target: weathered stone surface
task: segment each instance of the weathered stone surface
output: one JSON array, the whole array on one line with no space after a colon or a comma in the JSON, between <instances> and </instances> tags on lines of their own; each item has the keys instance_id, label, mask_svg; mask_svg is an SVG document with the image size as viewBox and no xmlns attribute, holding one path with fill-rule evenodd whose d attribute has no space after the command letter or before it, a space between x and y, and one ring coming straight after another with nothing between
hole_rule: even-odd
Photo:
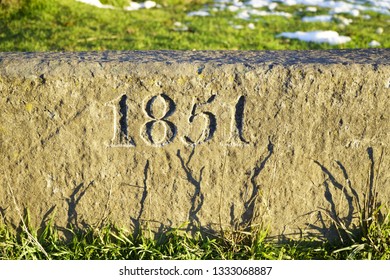
<instances>
[{"instance_id":1,"label":"weathered stone surface","mask_svg":"<svg viewBox=\"0 0 390 280\"><path fill-rule=\"evenodd\" d=\"M60 226L72 224L93 225L110 221L120 226L135 227L146 224L153 229L176 227L189 222L188 229L199 227L208 230L228 229L257 224L269 225L272 236L308 234L329 237L333 234L330 217L337 217L350 229L356 221L358 206L363 204L365 194L378 192L378 201L385 204L390 198L389 148L390 140L390 50L337 50L333 51L273 52L173 52L169 51L78 53L0 53L0 211L5 220L16 223L19 218L17 209L29 209L33 225L38 225L55 211L55 223Z\"/></svg>"}]
</instances>

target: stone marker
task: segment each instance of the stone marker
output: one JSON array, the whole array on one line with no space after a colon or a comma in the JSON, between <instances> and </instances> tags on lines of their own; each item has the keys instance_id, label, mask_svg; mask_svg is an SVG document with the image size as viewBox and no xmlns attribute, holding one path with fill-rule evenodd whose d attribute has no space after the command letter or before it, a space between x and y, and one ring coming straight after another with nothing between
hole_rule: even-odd
<instances>
[{"instance_id":1,"label":"stone marker","mask_svg":"<svg viewBox=\"0 0 390 280\"><path fill-rule=\"evenodd\" d=\"M0 53L0 209L3 221L18 224L25 210L29 209L32 225L39 226L53 216L57 226L97 226L108 222L131 229L146 226L155 231L182 226L187 230L199 229L207 231L242 229L257 225L269 226L271 236L297 237L301 235L329 238L335 235L332 220L341 223L351 230L357 222L359 207L377 194L377 202L384 204L390 200L390 160L389 155L390 133L390 50L367 50L232 52L224 51L186 52L170 51L78 53Z\"/></svg>"}]
</instances>

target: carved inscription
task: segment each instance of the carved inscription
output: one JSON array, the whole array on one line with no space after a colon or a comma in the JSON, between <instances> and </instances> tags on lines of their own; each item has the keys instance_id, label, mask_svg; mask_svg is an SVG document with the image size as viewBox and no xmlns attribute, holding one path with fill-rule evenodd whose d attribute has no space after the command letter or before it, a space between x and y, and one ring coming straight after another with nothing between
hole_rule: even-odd
<instances>
[{"instance_id":1,"label":"carved inscription","mask_svg":"<svg viewBox=\"0 0 390 280\"><path fill-rule=\"evenodd\" d=\"M133 139L128 132L128 120L127 116L128 110L127 99L128 99L126 95L123 95L105 105L113 108L114 128L114 135L109 146L114 147L135 147L135 143Z\"/></svg>"},{"instance_id":2,"label":"carved inscription","mask_svg":"<svg viewBox=\"0 0 390 280\"><path fill-rule=\"evenodd\" d=\"M237 146L246 145L250 143L244 139L243 134L243 124L244 114L245 102L246 100L244 96L240 96L237 101L237 102L234 107L234 118L232 119L231 132L231 136L229 140L228 141L228 145Z\"/></svg>"},{"instance_id":3,"label":"carved inscription","mask_svg":"<svg viewBox=\"0 0 390 280\"><path fill-rule=\"evenodd\" d=\"M151 98L146 102L145 113L151 120L146 123L143 128L141 134L142 137L148 144L159 147L167 144L173 141L176 135L177 130L175 125L171 122L166 119L174 113L176 106L171 98L164 94L160 94ZM158 106L154 106L156 102L160 102L160 104L163 104L164 109L159 112L154 108ZM160 126L160 129L156 128L156 127ZM154 131L159 129L159 132ZM161 134L163 135L161 138ZM163 130L163 132L160 131Z\"/></svg>"},{"instance_id":4,"label":"carved inscription","mask_svg":"<svg viewBox=\"0 0 390 280\"><path fill-rule=\"evenodd\" d=\"M148 98L144 101L143 108L143 113L147 121L145 122L140 131L140 137L146 144L157 147L161 147L172 142L181 130L169 119L176 112L176 103L167 94L163 93ZM184 135L179 138L187 145L198 145L210 141L214 136L217 130L218 124L216 115L204 107L215 103L216 95L212 95L205 103L194 102L188 115L188 123L192 126L195 122L203 124L201 129L199 126L194 126L195 131L191 135ZM129 112L127 95L123 95L105 104L113 108L114 128L114 134L109 146L112 147L137 147L133 137L129 131ZM243 146L248 144L243 135L244 116L246 96L239 96L238 100L231 106L232 110L232 115L230 132L230 136L226 143L228 145Z\"/></svg>"},{"instance_id":5,"label":"carved inscription","mask_svg":"<svg viewBox=\"0 0 390 280\"><path fill-rule=\"evenodd\" d=\"M213 136L216 130L217 125L216 120L216 116L210 112L206 111L201 111L196 108L202 107L202 105L208 104L213 102L216 96L217 95L213 95L203 104L195 104L192 106L192 110L189 119L189 123L193 123L196 117L197 118L202 118L204 119L205 127L201 132L201 136L197 139L196 140L192 140L189 136L184 136L184 142L190 145L195 145L203 143L209 141Z\"/></svg>"}]
</instances>

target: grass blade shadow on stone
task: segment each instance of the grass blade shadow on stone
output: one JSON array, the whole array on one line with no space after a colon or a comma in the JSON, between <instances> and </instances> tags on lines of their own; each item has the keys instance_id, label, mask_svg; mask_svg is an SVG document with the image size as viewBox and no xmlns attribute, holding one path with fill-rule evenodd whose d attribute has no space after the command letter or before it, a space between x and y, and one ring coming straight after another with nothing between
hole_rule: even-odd
<instances>
[{"instance_id":1,"label":"grass blade shadow on stone","mask_svg":"<svg viewBox=\"0 0 390 280\"><path fill-rule=\"evenodd\" d=\"M189 221L188 230L196 228L201 228L201 224L198 216L197 216L203 205L204 201L204 195L201 190L201 185L204 166L200 169L198 179L193 175L193 172L189 166L190 163L195 152L195 146L191 152L186 163L181 155L180 150L177 151L177 156L179 159L182 167L186 174L188 182L194 186L194 190L193 194L191 198L191 207L189 211Z\"/></svg>"},{"instance_id":2,"label":"grass blade shadow on stone","mask_svg":"<svg viewBox=\"0 0 390 280\"><path fill-rule=\"evenodd\" d=\"M78 218L78 214L76 209L80 201L85 194L88 189L93 185L94 181L92 181L87 185L89 186L84 187L84 183L79 184L72 192L73 193L69 196L70 197L65 199L68 205L68 214L67 227L70 228L77 228L79 227Z\"/></svg>"},{"instance_id":3,"label":"grass blade shadow on stone","mask_svg":"<svg viewBox=\"0 0 390 280\"><path fill-rule=\"evenodd\" d=\"M266 164L274 152L274 146L270 138L267 148L268 153L264 156L260 157L256 164L250 172L250 183L245 184L245 191L241 193L241 198L243 202L243 211L239 219L236 217L234 204L231 205L230 212L232 231L221 230L222 238L235 250L237 244L258 242L262 243L268 234L268 229L265 229L262 224L252 224L255 218L256 204L259 194L260 188L256 182L256 180L266 165Z\"/></svg>"},{"instance_id":4,"label":"grass blade shadow on stone","mask_svg":"<svg viewBox=\"0 0 390 280\"><path fill-rule=\"evenodd\" d=\"M326 227L321 230L324 235L328 234L333 235L332 231L336 231L338 236L342 242L344 242L349 239L353 242L354 240L354 234L350 230L353 220L353 216L355 212L355 208L353 204L353 196L348 192L357 193L349 184L349 190L341 183L337 180L333 174L327 168L317 161L313 161L319 166L320 166L322 171L328 178L322 183L325 188L324 196L330 205L330 210L322 209L325 214L333 221L334 221L336 226L333 229L331 228L326 229ZM336 204L334 201L332 193L329 186L330 182L334 187L342 192L347 202L348 212L346 217L341 218L336 208ZM344 176L347 181L349 181L347 172L340 162L338 165L343 171ZM321 216L321 212L319 215Z\"/></svg>"},{"instance_id":5,"label":"grass blade shadow on stone","mask_svg":"<svg viewBox=\"0 0 390 280\"><path fill-rule=\"evenodd\" d=\"M367 234L373 220L380 220L384 218L380 210L381 208L381 204L378 200L378 194L377 185L380 168L383 158L384 151L382 150L379 160L375 179L375 164L373 151L372 147L368 147L367 151L371 164L370 163L369 177L367 185L368 185L368 195L366 192L364 195L364 203L363 207L361 211L361 219L360 217L363 232L362 233L364 237Z\"/></svg>"},{"instance_id":6,"label":"grass blade shadow on stone","mask_svg":"<svg viewBox=\"0 0 390 280\"><path fill-rule=\"evenodd\" d=\"M256 165L252 170L250 180L251 188L246 183L246 189L245 194L241 194L244 201L244 211L241 216L241 221L239 224L239 228L243 229L250 230L255 213L256 201L258 197L260 189L256 181L257 178L274 152L274 146L269 138L269 142L267 147L268 153L263 159L259 159Z\"/></svg>"},{"instance_id":7,"label":"grass blade shadow on stone","mask_svg":"<svg viewBox=\"0 0 390 280\"><path fill-rule=\"evenodd\" d=\"M140 209L137 218L130 218L132 221L134 225L135 230L134 234L137 235L141 231L142 225L142 218L145 208L145 203L148 196L148 187L147 183L148 179L148 174L150 171L150 164L148 159L145 164L144 170L143 189L142 196L140 202Z\"/></svg>"},{"instance_id":8,"label":"grass blade shadow on stone","mask_svg":"<svg viewBox=\"0 0 390 280\"><path fill-rule=\"evenodd\" d=\"M363 199L361 199L355 189L353 188L346 169L340 161L335 161L340 168L347 183L347 187L343 185L336 180L334 175L325 167L317 161L314 162L321 167L321 169L328 178L323 183L325 190L324 196L330 205L330 210L322 208L319 214L322 221L322 227L309 225L313 229L320 231L324 235L333 229L327 228L322 218L321 213L323 213L331 219L333 225L331 227L338 233L340 243L347 246L334 251L335 254L345 251L350 252L346 258L353 259L360 254L366 258L371 258L373 255L373 250L376 258L386 258L390 257L388 246L390 243L390 218L389 214L383 215L383 205L378 199L378 188L377 184L381 163L383 159L384 151L382 151L378 161L377 168L375 168L374 152L372 147L366 148L370 162L369 173L366 186L366 191L363 195ZM347 216L342 218L336 209L332 193L329 187L329 182L338 190L344 194L348 204L348 212ZM356 217L358 220L358 225L352 224ZM349 194L348 189L353 194Z\"/></svg>"},{"instance_id":9,"label":"grass blade shadow on stone","mask_svg":"<svg viewBox=\"0 0 390 280\"><path fill-rule=\"evenodd\" d=\"M381 223L372 222L366 239L359 243L343 248L331 246L327 243L314 243L310 241L302 241L279 244L266 241L267 232L253 226L250 232L241 232L241 238L234 240L216 236L212 237L203 235L200 231L190 234L183 228L171 228L157 238L151 237L150 233L143 229L136 235L131 231L111 225L106 225L96 230L91 226L79 230L68 229L69 238L64 238L59 228L53 224L55 212L54 210L43 228L35 229L30 226L28 213L26 210L23 222L29 229L28 233L25 231L15 232L7 225L0 223L0 260L31 259L89 260L214 260L237 259L241 260L254 259L262 260L293 259L341 259L351 258L360 259L390 259L390 248L388 247L390 234L390 214L386 216ZM31 236L37 241L32 241Z\"/></svg>"}]
</instances>

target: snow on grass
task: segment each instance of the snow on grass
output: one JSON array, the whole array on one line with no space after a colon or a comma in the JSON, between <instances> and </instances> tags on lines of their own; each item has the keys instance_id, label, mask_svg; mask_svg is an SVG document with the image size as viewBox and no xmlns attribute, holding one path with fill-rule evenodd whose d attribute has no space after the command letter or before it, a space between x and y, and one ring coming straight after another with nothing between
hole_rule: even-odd
<instances>
[{"instance_id":1,"label":"snow on grass","mask_svg":"<svg viewBox=\"0 0 390 280\"><path fill-rule=\"evenodd\" d=\"M129 0L129 5L125 7L124 6L124 10L131 11L142 9L148 9L152 8L157 7L157 6L156 2L148 0L144 2L134 2ZM111 5L106 5L101 3L100 0L77 0L75 1L91 5L99 8L108 9L115 9L115 7Z\"/></svg>"},{"instance_id":2,"label":"snow on grass","mask_svg":"<svg viewBox=\"0 0 390 280\"><path fill-rule=\"evenodd\" d=\"M335 22L343 24L345 26L346 26L352 23L353 21L350 19L345 18L341 16L335 15L319 15L315 16L308 16L304 17L303 16L301 20L304 22L330 22L335 21Z\"/></svg>"},{"instance_id":3,"label":"snow on grass","mask_svg":"<svg viewBox=\"0 0 390 280\"><path fill-rule=\"evenodd\" d=\"M175 22L174 25L173 31L174 29L174 31L183 32L189 31L189 30L188 26L180 22Z\"/></svg>"},{"instance_id":4,"label":"snow on grass","mask_svg":"<svg viewBox=\"0 0 390 280\"><path fill-rule=\"evenodd\" d=\"M319 0L249 0L241 2L240 0L214 0L214 5L207 4L202 12L205 13L207 9L211 9L216 12L219 11L228 11L236 13L236 18L246 20L250 20L252 16L274 16L291 17L292 15L286 12L276 11L279 5L295 6L296 5L303 5L307 6L306 11L311 12L317 12L317 7L328 9L328 15L311 19L306 17L303 22L312 22L317 21L328 22L332 20L332 16L340 14L348 14L354 17L358 17L362 12L371 11L383 14L390 15L390 0L347 0L341 1ZM345 21L341 24L347 25L352 22L348 20L349 22Z\"/></svg>"},{"instance_id":5,"label":"snow on grass","mask_svg":"<svg viewBox=\"0 0 390 280\"><path fill-rule=\"evenodd\" d=\"M249 0L246 4L253 7L254 8L268 7L271 4L270 1L266 0Z\"/></svg>"},{"instance_id":6,"label":"snow on grass","mask_svg":"<svg viewBox=\"0 0 390 280\"><path fill-rule=\"evenodd\" d=\"M201 17L211 16L210 12L228 11L234 13L237 19L249 21L253 21L253 17L280 16L290 18L294 15L278 10L278 6L285 5L290 6L301 5L306 6L305 12L316 13L320 7L328 10L328 14L308 16L301 17L302 22L310 23L313 22L336 22L342 25L346 26L352 23L352 19L346 18L338 14L346 14L354 17L358 17L369 20L370 16L362 13L369 11L383 14L390 15L390 0L292 0L214 0L213 4L208 3L201 10L188 12L187 16L192 17L196 16ZM283 32L275 36L278 38L282 37L317 43L327 43L333 45L340 44L344 44L352 40L346 36L341 36L335 31L327 30L329 31L313 31L305 32L301 31L293 32ZM123 9L130 11L142 9L148 9L161 6L156 4L156 2L148 0L144 2L134 2L129 0L129 5ZM98 0L75 0L90 5L100 8L115 9L112 5L107 5L103 4ZM188 31L188 26L175 21L174 28L175 31ZM234 25L233 23L229 24L236 29L244 29L246 25L238 24ZM381 44L374 40L369 43L369 47L377 47ZM246 24L247 29L256 29L253 23ZM383 29L378 29L376 34L383 34Z\"/></svg>"},{"instance_id":7,"label":"snow on grass","mask_svg":"<svg viewBox=\"0 0 390 280\"><path fill-rule=\"evenodd\" d=\"M248 10L246 10L239 12L236 16L236 18L244 20L249 20L251 19L251 15L250 15Z\"/></svg>"},{"instance_id":8,"label":"snow on grass","mask_svg":"<svg viewBox=\"0 0 390 280\"><path fill-rule=\"evenodd\" d=\"M317 8L315 7L310 6L306 8L306 11L309 12L317 12Z\"/></svg>"},{"instance_id":9,"label":"snow on grass","mask_svg":"<svg viewBox=\"0 0 390 280\"><path fill-rule=\"evenodd\" d=\"M377 41L374 40L369 43L369 47L379 47L381 44Z\"/></svg>"},{"instance_id":10,"label":"snow on grass","mask_svg":"<svg viewBox=\"0 0 390 280\"><path fill-rule=\"evenodd\" d=\"M318 43L327 43L331 45L343 44L348 42L351 41L351 38L346 36L340 36L337 32L333 31L314 31L306 32L298 31L296 32L283 32L277 35L276 37L281 37L293 39L297 39L302 41Z\"/></svg>"},{"instance_id":11,"label":"snow on grass","mask_svg":"<svg viewBox=\"0 0 390 280\"><path fill-rule=\"evenodd\" d=\"M390 15L390 0L378 0L380 1L373 0L369 1L355 0L348 0L348 2L342 1L337 1L315 0L285 0L279 1L286 5L292 6L297 5L315 6L323 8L330 8L330 14L347 13L357 17L360 13L360 11L371 11L383 14ZM362 5L360 4L365 2L372 5L368 6Z\"/></svg>"},{"instance_id":12,"label":"snow on grass","mask_svg":"<svg viewBox=\"0 0 390 280\"><path fill-rule=\"evenodd\" d=\"M140 3L131 1L130 2L129 6L128 6L123 9L130 11L132 11L142 9L149 9L153 8L157 6L156 2L152 1L138 2Z\"/></svg>"},{"instance_id":13,"label":"snow on grass","mask_svg":"<svg viewBox=\"0 0 390 280\"><path fill-rule=\"evenodd\" d=\"M245 27L244 25L238 24L234 24L234 23L230 21L229 24L232 28L237 29L244 29ZM253 30L255 29L255 25L252 23L250 23L246 25L246 28Z\"/></svg>"},{"instance_id":14,"label":"snow on grass","mask_svg":"<svg viewBox=\"0 0 390 280\"><path fill-rule=\"evenodd\" d=\"M322 15L304 16L301 20L308 23L313 22L335 22L342 26L347 26L354 21L339 14L346 14L355 17L360 17L367 20L371 17L360 13L370 11L387 15L390 15L390 0L341 0L337 1L329 0L247 0L242 2L241 0L214 0L214 5L209 3L200 11L191 12L187 15L206 16L210 15L208 11L211 10L215 12L222 11L227 11L235 13L235 18L248 21L252 20L257 21L253 16L261 17L270 16L280 16L290 18L294 15L281 11L277 11L280 5L285 5L290 6L301 5L306 6L305 12L316 13L320 7L328 10L328 14ZM282 32L276 37L284 37L319 43L327 43L333 45L340 44L344 44L352 40L346 36L341 36L335 31L329 30L327 31L315 31L305 32L301 31L293 32ZM237 29L241 29L245 26L240 24L234 25L230 25ZM247 27L253 29L254 27Z\"/></svg>"},{"instance_id":15,"label":"snow on grass","mask_svg":"<svg viewBox=\"0 0 390 280\"><path fill-rule=\"evenodd\" d=\"M190 12L186 15L189 16L200 16L204 17L206 16L210 16L210 13L208 11L202 10L198 10L200 11L196 11Z\"/></svg>"},{"instance_id":16,"label":"snow on grass","mask_svg":"<svg viewBox=\"0 0 390 280\"><path fill-rule=\"evenodd\" d=\"M289 6L302 5L308 6L306 10L308 11L315 12L318 7L329 9L329 15L344 13L349 14L355 17L359 16L362 11L371 11L383 14L390 15L390 0L348 0L340 1L318 0L248 0L244 2L240 0L214 0L214 8L221 11L226 10L233 12L240 12L241 9L260 9L258 8L268 9L267 13L263 16L273 15L280 16L286 16L286 14L282 12L273 12L278 6L280 4ZM129 5L123 9L130 11L158 7L159 7L156 2L148 0L144 2L134 2L129 0ZM94 6L100 8L115 9L115 6L102 4L99 0L76 0L76 1ZM209 15L207 10L200 10L202 11L189 12L190 16L207 16Z\"/></svg>"},{"instance_id":17,"label":"snow on grass","mask_svg":"<svg viewBox=\"0 0 390 280\"><path fill-rule=\"evenodd\" d=\"M348 19L341 16L333 16L333 19L337 22L343 24L345 26L346 26L352 23L353 21L352 19Z\"/></svg>"},{"instance_id":18,"label":"snow on grass","mask_svg":"<svg viewBox=\"0 0 390 280\"><path fill-rule=\"evenodd\" d=\"M280 16L288 18L292 17L292 15L291 14L286 12L270 11L260 10L248 8L244 9L242 9L236 16L236 18L244 20L249 20L252 18L252 14L254 16L262 16L260 17L269 16Z\"/></svg>"},{"instance_id":19,"label":"snow on grass","mask_svg":"<svg viewBox=\"0 0 390 280\"><path fill-rule=\"evenodd\" d=\"M253 23L249 23L247 27L252 30L256 29L255 28L255 25Z\"/></svg>"},{"instance_id":20,"label":"snow on grass","mask_svg":"<svg viewBox=\"0 0 390 280\"><path fill-rule=\"evenodd\" d=\"M293 16L289 13L285 12L272 11L268 12L268 11L252 9L252 10L247 11L252 15L263 16L280 16L288 18L292 17Z\"/></svg>"},{"instance_id":21,"label":"snow on grass","mask_svg":"<svg viewBox=\"0 0 390 280\"><path fill-rule=\"evenodd\" d=\"M227 8L228 11L233 12L237 12L240 8L240 7L233 5L229 5Z\"/></svg>"},{"instance_id":22,"label":"snow on grass","mask_svg":"<svg viewBox=\"0 0 390 280\"><path fill-rule=\"evenodd\" d=\"M243 25L239 24L235 24L231 21L230 20L229 24L232 28L237 29L243 29L246 27ZM253 30L255 29L255 25L252 23L248 23L250 24L247 24L246 28Z\"/></svg>"},{"instance_id":23,"label":"snow on grass","mask_svg":"<svg viewBox=\"0 0 390 280\"><path fill-rule=\"evenodd\" d=\"M235 29L242 29L245 27L242 25L233 25L231 26Z\"/></svg>"},{"instance_id":24,"label":"snow on grass","mask_svg":"<svg viewBox=\"0 0 390 280\"><path fill-rule=\"evenodd\" d=\"M316 15L318 16L307 17L303 17L302 20L304 22L331 22L333 18L333 16L329 15Z\"/></svg>"},{"instance_id":25,"label":"snow on grass","mask_svg":"<svg viewBox=\"0 0 390 280\"><path fill-rule=\"evenodd\" d=\"M384 31L385 30L381 27L380 27L376 29L376 33L379 35L383 33Z\"/></svg>"},{"instance_id":26,"label":"snow on grass","mask_svg":"<svg viewBox=\"0 0 390 280\"><path fill-rule=\"evenodd\" d=\"M116 8L111 5L106 5L102 4L99 0L77 0L75 1L87 4L100 8L111 9L113 9Z\"/></svg>"}]
</instances>

